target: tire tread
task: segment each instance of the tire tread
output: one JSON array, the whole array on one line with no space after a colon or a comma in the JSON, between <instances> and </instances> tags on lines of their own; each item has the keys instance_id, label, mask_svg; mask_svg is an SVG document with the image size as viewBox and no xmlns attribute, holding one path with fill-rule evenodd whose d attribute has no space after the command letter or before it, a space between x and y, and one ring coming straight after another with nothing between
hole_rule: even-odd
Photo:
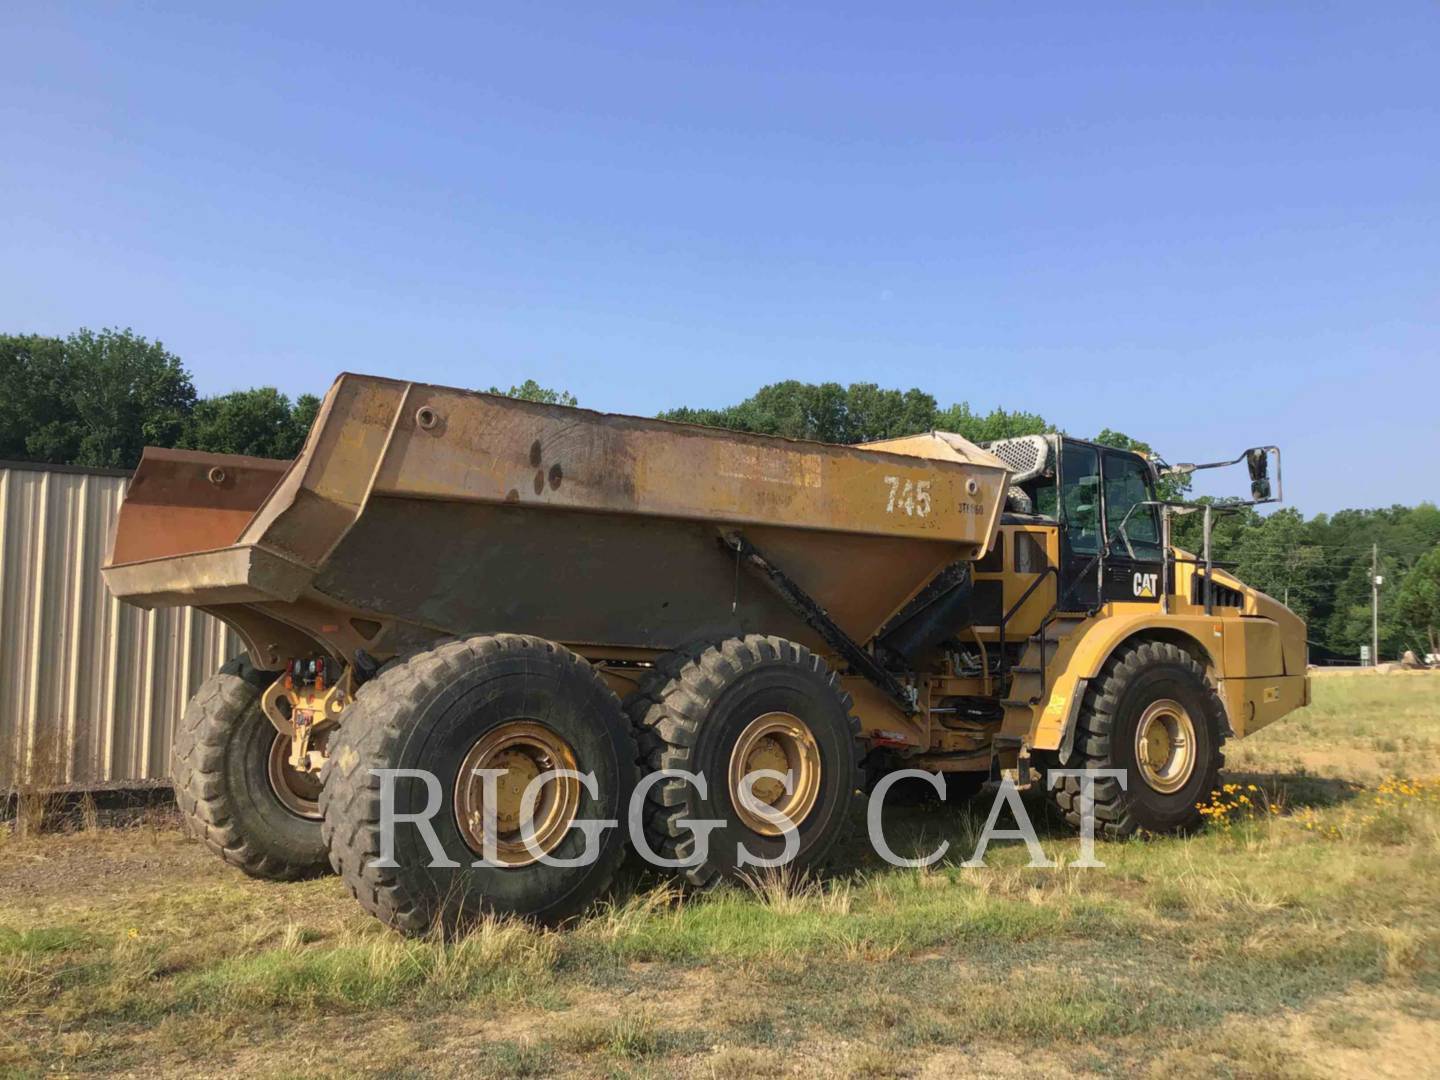
<instances>
[{"instance_id":1,"label":"tire tread","mask_svg":"<svg viewBox=\"0 0 1440 1080\"><path fill-rule=\"evenodd\" d=\"M1206 681L1204 668L1188 652L1169 642L1148 641L1122 649L1108 661L1099 678L1088 688L1079 717L1069 768L1112 768L1112 733L1123 692L1130 682L1144 671L1160 664L1185 669L1207 695L1214 746L1212 761L1196 765L1217 775L1224 764L1223 743L1223 706L1216 691ZM1132 835L1140 827L1127 794L1112 777L1097 782L1094 789L1097 836L1116 839ZM1050 792L1053 800L1066 822L1077 829L1081 826L1079 777L1063 777ZM1193 816L1199 822L1198 809Z\"/></svg>"},{"instance_id":2,"label":"tire tread","mask_svg":"<svg viewBox=\"0 0 1440 1080\"><path fill-rule=\"evenodd\" d=\"M389 665L359 688L322 774L322 829L334 868L362 908L388 925L407 934L418 935L430 931L436 915L427 899L408 886L400 867L377 867L381 843L379 781L369 770L392 765L428 696L478 663L504 655L533 651L582 669L604 688L590 664L567 648L545 639L517 634L494 634L447 641ZM624 844L612 844L603 857L602 888L611 881L625 853Z\"/></svg>"},{"instance_id":3,"label":"tire tread","mask_svg":"<svg viewBox=\"0 0 1440 1080\"><path fill-rule=\"evenodd\" d=\"M237 720L249 710L274 675L255 669L243 655L227 662L199 688L189 702L173 739L171 754L171 774L176 800L187 830L222 860L252 877L265 880L292 881L316 875L326 869L325 860L293 861L263 850L255 837L248 836L238 821L224 773L227 746Z\"/></svg>"},{"instance_id":4,"label":"tire tread","mask_svg":"<svg viewBox=\"0 0 1440 1080\"><path fill-rule=\"evenodd\" d=\"M853 714L853 699L823 659L801 644L772 635L751 634L714 643L701 643L666 654L624 703L636 735L642 773L663 769L695 770L693 750L712 707L721 694L739 677L763 664L780 663L795 666L816 676L842 706L856 747L850 790L857 791L863 783L860 761L864 754L858 718ZM652 848L666 859L686 858L694 851L694 833L679 821L702 817L695 788L680 778L668 778L653 786L646 797L646 837ZM719 882L723 872L713 859L682 872L690 885L705 888ZM819 861L841 841L854 815L848 804L843 815L845 822L813 856Z\"/></svg>"}]
</instances>

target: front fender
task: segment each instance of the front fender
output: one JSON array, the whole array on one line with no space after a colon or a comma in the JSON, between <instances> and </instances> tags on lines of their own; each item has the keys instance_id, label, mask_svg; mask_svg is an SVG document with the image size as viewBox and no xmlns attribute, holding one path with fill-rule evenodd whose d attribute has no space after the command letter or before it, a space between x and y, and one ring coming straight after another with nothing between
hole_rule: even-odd
<instances>
[{"instance_id":1,"label":"front fender","mask_svg":"<svg viewBox=\"0 0 1440 1080\"><path fill-rule=\"evenodd\" d=\"M1112 613L1085 621L1063 641L1055 659L1059 671L1036 706L1028 743L1034 749L1060 749L1076 721L1087 681L1097 677L1115 651L1131 639L1165 640L1190 649L1212 674L1218 688L1223 686L1226 620L1208 616L1162 614L1152 605L1115 604Z\"/></svg>"}]
</instances>

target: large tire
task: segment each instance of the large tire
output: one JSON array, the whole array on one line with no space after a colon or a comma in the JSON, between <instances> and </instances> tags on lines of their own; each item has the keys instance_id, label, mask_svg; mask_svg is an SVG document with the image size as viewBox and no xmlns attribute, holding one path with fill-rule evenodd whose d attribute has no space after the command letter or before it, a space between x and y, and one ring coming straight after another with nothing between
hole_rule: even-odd
<instances>
[{"instance_id":1,"label":"large tire","mask_svg":"<svg viewBox=\"0 0 1440 1080\"><path fill-rule=\"evenodd\" d=\"M269 777L269 758L278 734L260 708L260 695L277 675L257 670L242 656L231 660L201 686L188 705L174 738L171 755L171 772L178 805L188 830L228 863L257 878L287 882L328 872L329 863L318 817L301 816L281 802Z\"/></svg>"},{"instance_id":2,"label":"large tire","mask_svg":"<svg viewBox=\"0 0 1440 1080\"><path fill-rule=\"evenodd\" d=\"M819 765L818 786L812 806L798 823L799 848L788 869L798 875L818 868L847 831L861 780L858 720L851 715L852 700L823 661L801 645L776 637L752 635L666 657L658 666L654 677L626 700L647 770L684 770L706 776L707 794L702 798L695 785L682 778L664 778L646 793L646 836L652 850L668 860L695 858L696 836L681 820L719 820L725 823L711 832L705 858L682 872L691 885L708 886L739 871L737 844L743 843L752 856L770 859L783 853L783 838L755 831L736 808L728 780L733 750L750 726L766 715L786 714L801 721L813 737Z\"/></svg>"},{"instance_id":3,"label":"large tire","mask_svg":"<svg viewBox=\"0 0 1440 1080\"><path fill-rule=\"evenodd\" d=\"M1198 806L1216 786L1223 761L1225 713L1219 696L1206 680L1204 670L1188 653L1171 643L1147 642L1117 652L1088 690L1083 703L1068 768L1125 769L1127 781L1124 790L1114 778L1098 780L1094 788L1097 834L1118 839L1140 830L1162 833L1190 830L1202 822ZM1188 768L1176 757L1156 753L1154 757L1177 762L1170 777L1157 761L1143 767L1139 755L1150 750L1149 739L1142 748L1139 738L1142 724L1158 733L1173 722L1192 740ZM1080 781L1073 778L1058 779L1050 791L1067 823L1080 827ZM1173 748L1175 740L1167 738L1162 744Z\"/></svg>"},{"instance_id":4,"label":"large tire","mask_svg":"<svg viewBox=\"0 0 1440 1080\"><path fill-rule=\"evenodd\" d=\"M514 915L553 925L582 911L608 886L626 850L626 814L636 778L637 750L618 700L586 661L559 645L529 636L495 635L450 642L389 667L359 689L330 748L320 799L333 865L362 906L387 924L408 934L460 931L486 913ZM473 866L482 854L460 826L461 776L476 767L473 752L523 730L573 753L575 771L595 773L599 798L579 787L572 820L617 820L620 824L600 834L598 859L583 867L556 867L535 860L525 865ZM431 852L419 828L402 822L394 828L394 866L375 866L381 853L380 782L373 769L424 769L438 779L441 803L430 824L452 867L431 866ZM401 778L394 785L397 814L423 812L430 792L423 779ZM586 849L583 831L568 827L544 854L555 859L576 859Z\"/></svg>"}]
</instances>

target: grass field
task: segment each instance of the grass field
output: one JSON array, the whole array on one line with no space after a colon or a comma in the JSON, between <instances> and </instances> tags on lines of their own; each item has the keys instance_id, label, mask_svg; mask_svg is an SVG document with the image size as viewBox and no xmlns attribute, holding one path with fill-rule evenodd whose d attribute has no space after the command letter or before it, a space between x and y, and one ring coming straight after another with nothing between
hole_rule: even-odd
<instances>
[{"instance_id":1,"label":"grass field","mask_svg":"<svg viewBox=\"0 0 1440 1080\"><path fill-rule=\"evenodd\" d=\"M655 881L564 933L496 923L453 945L402 940L363 915L334 878L288 886L251 882L212 859L162 815L129 829L89 829L0 842L0 1071L204 1075L232 1071L275 1076L477 1074L481 1075L906 1076L1044 1073L1267 1076L1421 1075L1440 1041L1440 674L1315 679L1316 705L1230 748L1229 792L1201 835L1099 845L1107 869L1027 869L1023 844L993 843L987 869L963 868L984 813L917 807L895 825L891 843L921 851L948 837L952 853L928 872L890 869L857 842L846 874L810 887L734 889L681 900ZM1078 844L1047 818L1040 835L1053 859L1072 859Z\"/></svg>"}]
</instances>

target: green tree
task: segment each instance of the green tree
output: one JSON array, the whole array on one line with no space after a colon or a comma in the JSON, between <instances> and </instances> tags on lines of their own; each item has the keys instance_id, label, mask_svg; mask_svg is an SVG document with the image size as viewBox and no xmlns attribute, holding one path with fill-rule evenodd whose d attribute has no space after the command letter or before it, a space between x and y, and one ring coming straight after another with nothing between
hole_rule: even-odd
<instances>
[{"instance_id":1,"label":"green tree","mask_svg":"<svg viewBox=\"0 0 1440 1080\"><path fill-rule=\"evenodd\" d=\"M1303 515L1293 508L1284 508L1262 518L1257 514L1242 527L1227 545L1236 564L1236 572L1241 579L1282 602L1308 620L1317 598L1317 583L1326 572L1324 552L1310 537Z\"/></svg>"},{"instance_id":2,"label":"green tree","mask_svg":"<svg viewBox=\"0 0 1440 1080\"><path fill-rule=\"evenodd\" d=\"M322 400L319 396L313 394L305 393L297 396L292 407L292 421L299 434L299 439L295 448L295 454L298 454L310 429L313 425L318 413Z\"/></svg>"},{"instance_id":3,"label":"green tree","mask_svg":"<svg viewBox=\"0 0 1440 1080\"><path fill-rule=\"evenodd\" d=\"M196 401L193 385L179 358L168 352L160 342L150 342L128 329L94 332L83 328L61 342L37 337L6 338L0 352L0 377L6 391L15 393L0 416L0 440L7 452L40 461L107 467L134 467L144 445L174 446Z\"/></svg>"},{"instance_id":4,"label":"green tree","mask_svg":"<svg viewBox=\"0 0 1440 1080\"><path fill-rule=\"evenodd\" d=\"M128 330L107 329L97 333L82 328L66 340L66 360L74 373L75 412L83 429L74 459L76 464L112 467L134 467L145 445L175 446L197 397L190 377L179 358L165 349L161 341L150 342Z\"/></svg>"},{"instance_id":5,"label":"green tree","mask_svg":"<svg viewBox=\"0 0 1440 1080\"><path fill-rule=\"evenodd\" d=\"M996 409L985 415L974 412L966 402L941 410L934 396L915 387L905 391L882 388L873 383L856 383L846 387L838 383L812 384L789 380L767 385L736 405L719 408L676 408L660 413L662 419L722 427L736 430L846 444L900 437L935 430L950 431L977 442L1054 430L1037 414Z\"/></svg>"},{"instance_id":6,"label":"green tree","mask_svg":"<svg viewBox=\"0 0 1440 1080\"><path fill-rule=\"evenodd\" d=\"M15 460L37 460L64 463L69 461L79 441L79 430L73 414L73 395L69 389L63 339L34 335L0 335L0 458Z\"/></svg>"},{"instance_id":7,"label":"green tree","mask_svg":"<svg viewBox=\"0 0 1440 1080\"><path fill-rule=\"evenodd\" d=\"M1427 652L1440 657L1440 546L1435 546L1423 555L1405 575L1394 598L1391 619L1402 648L1412 648L1422 655Z\"/></svg>"},{"instance_id":8,"label":"green tree","mask_svg":"<svg viewBox=\"0 0 1440 1080\"><path fill-rule=\"evenodd\" d=\"M298 454L318 407L319 399L312 395L303 395L293 404L275 388L261 387L203 399L194 406L178 445L191 449L272 458L293 458Z\"/></svg>"},{"instance_id":9,"label":"green tree","mask_svg":"<svg viewBox=\"0 0 1440 1080\"><path fill-rule=\"evenodd\" d=\"M1021 411L1008 411L998 407L985 414L976 413L966 401L953 405L936 415L934 425L936 429L955 433L973 442L982 443L1019 436L1054 432L1055 428L1037 414Z\"/></svg>"},{"instance_id":10,"label":"green tree","mask_svg":"<svg viewBox=\"0 0 1440 1080\"><path fill-rule=\"evenodd\" d=\"M489 393L545 404L555 404L574 407L579 404L575 396L567 391L543 387L535 379L528 379L523 383L505 390L495 386L490 387Z\"/></svg>"},{"instance_id":11,"label":"green tree","mask_svg":"<svg viewBox=\"0 0 1440 1080\"><path fill-rule=\"evenodd\" d=\"M739 404L718 409L679 408L660 413L661 418L764 434L831 442L846 442L852 428L847 419L848 397L846 389L837 383L811 384L788 380L765 386ZM875 401L866 402L874 408Z\"/></svg>"},{"instance_id":12,"label":"green tree","mask_svg":"<svg viewBox=\"0 0 1440 1080\"><path fill-rule=\"evenodd\" d=\"M1234 566L1240 539L1247 529L1257 528L1262 519L1252 507L1227 507L1212 514L1211 551L1213 560ZM1176 513L1172 520L1172 541L1174 545L1198 557L1203 554L1203 512L1198 509L1185 513ZM1200 504L1215 503L1212 498L1205 496L1194 501Z\"/></svg>"},{"instance_id":13,"label":"green tree","mask_svg":"<svg viewBox=\"0 0 1440 1080\"><path fill-rule=\"evenodd\" d=\"M873 383L855 383L844 391L841 419L837 433L844 437L837 441L848 443L874 441L905 436L932 430L936 427L937 403L933 396L916 388L903 391L896 389L883 389Z\"/></svg>"}]
</instances>

